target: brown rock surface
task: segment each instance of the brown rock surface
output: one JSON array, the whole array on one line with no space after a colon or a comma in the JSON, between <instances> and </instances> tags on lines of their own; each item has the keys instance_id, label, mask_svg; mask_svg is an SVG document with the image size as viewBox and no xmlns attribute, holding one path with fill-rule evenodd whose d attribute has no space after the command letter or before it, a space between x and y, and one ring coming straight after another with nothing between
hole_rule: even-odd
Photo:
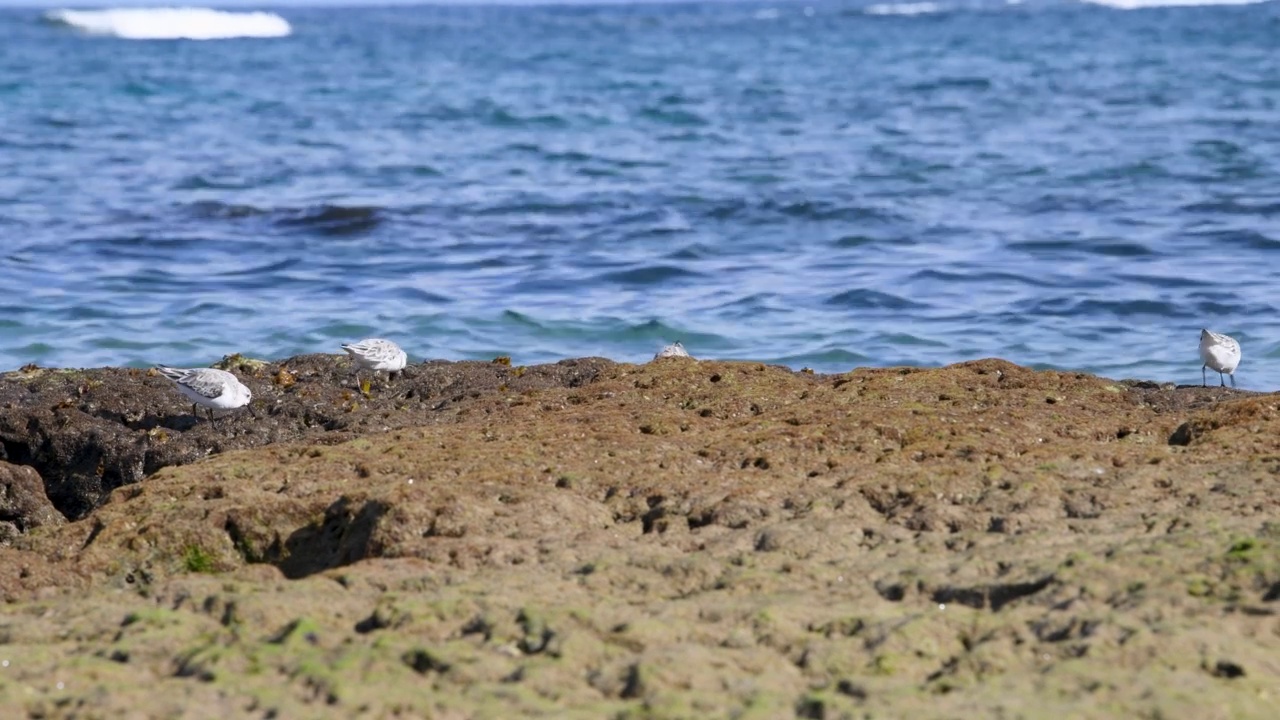
<instances>
[{"instance_id":1,"label":"brown rock surface","mask_svg":"<svg viewBox=\"0 0 1280 720\"><path fill-rule=\"evenodd\" d=\"M36 468L44 478L49 498L67 518L84 518L116 488L137 482L163 467L185 464L217 453L309 438L333 444L361 435L452 419L449 407L499 390L521 392L547 387L578 385L590 381L607 361L599 359L572 360L531 368L512 368L508 364L431 362L409 367L391 387L373 386L367 396L356 387L347 356L306 355L271 364L235 355L216 366L236 373L252 391L255 416L243 410L219 411L216 422L196 418L171 381L152 371L135 369L53 370L32 367L0 376L0 436L7 461Z\"/></svg>"},{"instance_id":2,"label":"brown rock surface","mask_svg":"<svg viewBox=\"0 0 1280 720\"><path fill-rule=\"evenodd\" d=\"M106 370L8 379L0 391L0 433L10 460L39 468L53 499L78 522L30 529L0 553L0 717L958 717L1272 717L1280 696L1280 397L1213 388L1180 388L1031 370L989 359L934 370L878 369L825 377L755 364L669 359L638 367L591 359L525 369L482 363L416 365L391 389L361 397L336 358L309 355L276 365L238 367L260 402L259 415L195 424L178 394L142 372ZM133 396L77 391L81 383L125 381L138 388Z\"/></svg>"},{"instance_id":3,"label":"brown rock surface","mask_svg":"<svg viewBox=\"0 0 1280 720\"><path fill-rule=\"evenodd\" d=\"M0 461L0 544L13 539L20 533L36 527L61 524L66 520L54 508L47 498L41 477L30 467L13 465Z\"/></svg>"}]
</instances>

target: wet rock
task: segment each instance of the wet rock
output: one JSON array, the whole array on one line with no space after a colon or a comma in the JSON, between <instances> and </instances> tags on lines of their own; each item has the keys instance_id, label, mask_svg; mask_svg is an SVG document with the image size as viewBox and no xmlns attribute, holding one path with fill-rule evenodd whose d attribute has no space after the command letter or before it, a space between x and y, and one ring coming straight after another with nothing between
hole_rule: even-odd
<instances>
[{"instance_id":1,"label":"wet rock","mask_svg":"<svg viewBox=\"0 0 1280 720\"><path fill-rule=\"evenodd\" d=\"M38 474L30 467L14 465L0 461L0 523L10 527L11 538L37 527L62 524L66 520L53 506L46 495L43 482Z\"/></svg>"},{"instance_id":2,"label":"wet rock","mask_svg":"<svg viewBox=\"0 0 1280 720\"><path fill-rule=\"evenodd\" d=\"M236 374L253 392L252 410L218 411L213 421L192 414L192 408L167 379L151 371L136 369L40 370L11 372L0 377L0 436L6 460L35 468L43 480L49 500L67 518L80 519L102 504L113 489L138 482L162 468L186 464L218 453L306 439L337 443L355 436L453 420L470 406L521 403L526 393L549 387L578 387L590 383L611 361L591 358L530 367L484 362L429 362L407 368L395 382L375 384L366 396L356 384L345 356L316 354L270 363L231 355L217 365Z\"/></svg>"},{"instance_id":3,"label":"wet rock","mask_svg":"<svg viewBox=\"0 0 1280 720\"><path fill-rule=\"evenodd\" d=\"M194 419L178 394L143 372L126 376L135 396L115 406L91 387L61 412L88 432L110 421L143 446L144 481L118 488L84 520L21 534L0 551L0 650L9 646L0 706L38 717L89 707L102 716L176 716L195 704L211 714L280 716L824 717L993 716L1029 707L1048 717L1124 710L1141 715L1271 717L1280 669L1275 603L1279 602L1280 416L1273 396L1125 383L986 360L934 369L860 369L828 378L754 363L662 361L635 366L588 360L524 369L501 363L423 363L363 396L338 356L306 356L264 365L227 359L260 399L257 418L231 412L215 426ZM71 386L54 370L0 384L0 411L12 412L10 454L25 450L31 416L64 454L50 405ZM1203 430L1185 447L1166 440L1185 421Z\"/></svg>"}]
</instances>

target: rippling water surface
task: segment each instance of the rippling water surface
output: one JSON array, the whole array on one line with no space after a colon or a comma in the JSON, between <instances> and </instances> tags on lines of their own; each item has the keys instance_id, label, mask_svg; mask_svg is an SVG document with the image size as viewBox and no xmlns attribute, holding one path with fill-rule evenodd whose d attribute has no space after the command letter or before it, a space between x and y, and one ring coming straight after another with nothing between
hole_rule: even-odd
<instances>
[{"instance_id":1,"label":"rippling water surface","mask_svg":"<svg viewBox=\"0 0 1280 720\"><path fill-rule=\"evenodd\" d=\"M207 364L232 351L267 357L336 350L338 342L373 334L399 339L414 359L512 357L521 364L588 355L643 361L666 341L682 340L695 356L761 360L836 372L862 365L936 365L985 356L1127 377L1198 383L1197 337L1202 326L1237 335L1244 347L1240 386L1268 390L1280 384L1280 5L1130 9L1075 3L814 3L280 11L252 26L261 37L202 41L122 39L119 18L93 18L94 26L37 10L0 14L0 365ZM182 37L169 25L143 28L143 37Z\"/></svg>"}]
</instances>

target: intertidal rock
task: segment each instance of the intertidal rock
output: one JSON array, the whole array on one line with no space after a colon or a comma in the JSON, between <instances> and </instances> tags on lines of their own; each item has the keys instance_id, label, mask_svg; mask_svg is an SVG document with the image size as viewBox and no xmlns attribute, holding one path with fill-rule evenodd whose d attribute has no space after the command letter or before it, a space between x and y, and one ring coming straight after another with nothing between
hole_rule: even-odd
<instances>
[{"instance_id":1,"label":"intertidal rock","mask_svg":"<svg viewBox=\"0 0 1280 720\"><path fill-rule=\"evenodd\" d=\"M309 356L237 371L263 401L258 418L234 413L214 426L193 420L179 395L143 372L86 371L126 395L90 388L66 407L55 406L79 385L60 379L9 379L0 390L5 445L12 463L43 456L46 485L71 472L51 461L110 437L101 458L127 457L130 441L142 447L143 478L102 482L78 521L25 528L0 554L0 717L70 717L90 708L95 716L608 717L1271 716L1280 672L1280 403L1274 395L1112 380L983 360L934 369L863 369L829 377L753 363L665 361L635 366L590 359L522 369L498 362L411 365L402 383L361 395L336 357ZM97 474L84 459L72 467L86 483Z\"/></svg>"}]
</instances>

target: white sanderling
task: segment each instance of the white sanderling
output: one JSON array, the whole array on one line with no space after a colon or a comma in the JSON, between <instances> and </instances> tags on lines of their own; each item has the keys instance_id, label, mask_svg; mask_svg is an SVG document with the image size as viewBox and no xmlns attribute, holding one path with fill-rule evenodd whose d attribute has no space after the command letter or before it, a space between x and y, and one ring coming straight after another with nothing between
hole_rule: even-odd
<instances>
[{"instance_id":1,"label":"white sanderling","mask_svg":"<svg viewBox=\"0 0 1280 720\"><path fill-rule=\"evenodd\" d=\"M664 347L655 354L654 359L674 357L691 357L680 342L675 342Z\"/></svg>"},{"instance_id":2,"label":"white sanderling","mask_svg":"<svg viewBox=\"0 0 1280 720\"><path fill-rule=\"evenodd\" d=\"M1232 377L1232 386L1235 386L1234 372L1237 368L1241 359L1241 349L1239 344L1233 337L1203 329L1200 336L1199 353L1204 364L1202 368L1202 384L1207 387L1206 369L1212 369L1220 373L1220 383L1225 387L1225 382L1222 377L1223 372Z\"/></svg>"},{"instance_id":3,"label":"white sanderling","mask_svg":"<svg viewBox=\"0 0 1280 720\"><path fill-rule=\"evenodd\" d=\"M252 399L252 394L249 388L240 382L236 376L229 372L212 368L179 369L162 366L155 366L156 371L173 381L184 396L193 402L193 414L198 417L197 406L207 407L210 421L215 422L213 409L231 409L248 406Z\"/></svg>"},{"instance_id":4,"label":"white sanderling","mask_svg":"<svg viewBox=\"0 0 1280 720\"><path fill-rule=\"evenodd\" d=\"M375 375L379 371L387 371L389 379L407 366L407 354L395 343L389 340L377 338L371 338L340 346L351 356L359 387L359 369L372 370Z\"/></svg>"}]
</instances>

